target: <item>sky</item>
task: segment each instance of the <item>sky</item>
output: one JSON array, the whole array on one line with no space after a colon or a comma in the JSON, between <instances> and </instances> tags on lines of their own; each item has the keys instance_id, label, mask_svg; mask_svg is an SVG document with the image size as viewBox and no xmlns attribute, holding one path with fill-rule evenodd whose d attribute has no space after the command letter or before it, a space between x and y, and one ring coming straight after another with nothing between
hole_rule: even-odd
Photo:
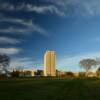
<instances>
[{"instance_id":1,"label":"sky","mask_svg":"<svg viewBox=\"0 0 100 100\"><path fill-rule=\"evenodd\" d=\"M100 0L0 0L0 53L3 53L9 55L11 59L10 68L14 68L35 69L43 69L43 59L44 53L48 50L54 51L56 52L57 60L57 69L59 70L72 71L80 71L82 70L79 65L79 61L83 59L89 58L93 58L95 59L100 57Z\"/></svg>"}]
</instances>

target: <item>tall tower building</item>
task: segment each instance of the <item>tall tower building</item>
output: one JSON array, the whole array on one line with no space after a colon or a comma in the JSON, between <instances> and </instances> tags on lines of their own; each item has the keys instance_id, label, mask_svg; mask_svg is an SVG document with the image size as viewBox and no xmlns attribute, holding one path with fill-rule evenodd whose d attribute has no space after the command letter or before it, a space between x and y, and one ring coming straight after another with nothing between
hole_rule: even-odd
<instances>
[{"instance_id":1,"label":"tall tower building","mask_svg":"<svg viewBox=\"0 0 100 100\"><path fill-rule=\"evenodd\" d=\"M45 55L44 56L44 76L56 76L56 55L54 51L46 51Z\"/></svg>"}]
</instances>

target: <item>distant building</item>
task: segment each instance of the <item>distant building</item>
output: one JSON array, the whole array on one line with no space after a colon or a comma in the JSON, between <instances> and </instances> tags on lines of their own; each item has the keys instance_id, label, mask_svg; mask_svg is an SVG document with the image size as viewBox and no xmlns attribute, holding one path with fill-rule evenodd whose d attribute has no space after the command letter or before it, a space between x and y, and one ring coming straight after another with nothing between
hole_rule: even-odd
<instances>
[{"instance_id":1,"label":"distant building","mask_svg":"<svg viewBox=\"0 0 100 100\"><path fill-rule=\"evenodd\" d=\"M12 72L12 77L34 77L37 71L38 70L16 70Z\"/></svg>"},{"instance_id":2,"label":"distant building","mask_svg":"<svg viewBox=\"0 0 100 100\"><path fill-rule=\"evenodd\" d=\"M99 67L96 72L98 78L99 76L100 78L100 67Z\"/></svg>"},{"instance_id":3,"label":"distant building","mask_svg":"<svg viewBox=\"0 0 100 100\"><path fill-rule=\"evenodd\" d=\"M56 76L56 55L54 51L47 51L44 56L44 76Z\"/></svg>"},{"instance_id":4,"label":"distant building","mask_svg":"<svg viewBox=\"0 0 100 100\"><path fill-rule=\"evenodd\" d=\"M37 76L43 76L43 70L37 70L36 74L34 75Z\"/></svg>"},{"instance_id":5,"label":"distant building","mask_svg":"<svg viewBox=\"0 0 100 100\"><path fill-rule=\"evenodd\" d=\"M34 74L38 71L34 70L24 70L24 76L27 77L32 77L36 75Z\"/></svg>"},{"instance_id":6,"label":"distant building","mask_svg":"<svg viewBox=\"0 0 100 100\"><path fill-rule=\"evenodd\" d=\"M75 77L80 77L80 73L78 72L74 72L73 75Z\"/></svg>"},{"instance_id":7,"label":"distant building","mask_svg":"<svg viewBox=\"0 0 100 100\"><path fill-rule=\"evenodd\" d=\"M64 71L60 71L56 70L56 76L59 77L65 77L66 76L66 72Z\"/></svg>"},{"instance_id":8,"label":"distant building","mask_svg":"<svg viewBox=\"0 0 100 100\"><path fill-rule=\"evenodd\" d=\"M96 77L97 76L96 72L89 72L85 74L87 75L85 76L90 77Z\"/></svg>"}]
</instances>

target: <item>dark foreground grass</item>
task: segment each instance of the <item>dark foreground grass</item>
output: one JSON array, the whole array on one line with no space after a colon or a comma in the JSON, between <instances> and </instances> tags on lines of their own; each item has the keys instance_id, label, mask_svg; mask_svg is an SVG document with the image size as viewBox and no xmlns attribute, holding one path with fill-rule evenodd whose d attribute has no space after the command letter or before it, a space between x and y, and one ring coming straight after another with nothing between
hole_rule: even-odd
<instances>
[{"instance_id":1,"label":"dark foreground grass","mask_svg":"<svg viewBox=\"0 0 100 100\"><path fill-rule=\"evenodd\" d=\"M91 79L87 78L76 79L74 78L70 78L62 79L64 78L59 79L41 78L32 78L30 79L16 79L4 80L0 80L0 100L100 100L100 79L92 78Z\"/></svg>"}]
</instances>

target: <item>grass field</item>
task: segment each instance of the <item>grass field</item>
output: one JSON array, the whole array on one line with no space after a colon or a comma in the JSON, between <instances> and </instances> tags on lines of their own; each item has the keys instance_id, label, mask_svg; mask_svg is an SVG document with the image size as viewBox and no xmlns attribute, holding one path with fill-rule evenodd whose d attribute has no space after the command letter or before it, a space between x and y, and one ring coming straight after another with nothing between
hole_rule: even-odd
<instances>
[{"instance_id":1,"label":"grass field","mask_svg":"<svg viewBox=\"0 0 100 100\"><path fill-rule=\"evenodd\" d=\"M30 79L16 79L4 80L0 80L0 100L100 100L100 79L92 78L84 78L80 79L70 78L53 79L47 78L32 78Z\"/></svg>"}]
</instances>

